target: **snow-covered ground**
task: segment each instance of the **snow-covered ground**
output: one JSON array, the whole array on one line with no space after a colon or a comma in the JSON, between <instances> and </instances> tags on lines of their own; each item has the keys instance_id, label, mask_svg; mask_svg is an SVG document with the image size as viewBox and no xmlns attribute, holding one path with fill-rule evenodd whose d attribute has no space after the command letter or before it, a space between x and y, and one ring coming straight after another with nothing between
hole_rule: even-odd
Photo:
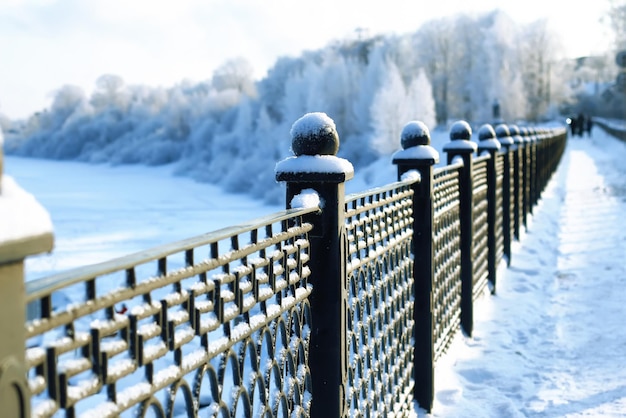
<instances>
[{"instance_id":1,"label":"snow-covered ground","mask_svg":"<svg viewBox=\"0 0 626 418\"><path fill-rule=\"evenodd\" d=\"M511 268L500 268L496 295L483 295L476 304L474 334L471 339L459 335L436 367L436 397L432 417L567 417L590 416L614 417L626 415L626 329L623 325L626 273L626 230L623 217L626 212L626 145L594 129L592 139L570 138L564 161L542 197L521 243L515 244ZM27 260L27 274L30 279L210 231L282 209L282 206L268 206L242 195L227 195L217 187L170 175L174 167L107 166L5 157L5 173L14 177L20 186L34 195L50 211L56 234L56 247L54 253ZM364 187L394 179L395 167L385 159L360 173L348 185L348 191L359 191ZM422 410L417 416L427 416Z\"/></svg>"}]
</instances>

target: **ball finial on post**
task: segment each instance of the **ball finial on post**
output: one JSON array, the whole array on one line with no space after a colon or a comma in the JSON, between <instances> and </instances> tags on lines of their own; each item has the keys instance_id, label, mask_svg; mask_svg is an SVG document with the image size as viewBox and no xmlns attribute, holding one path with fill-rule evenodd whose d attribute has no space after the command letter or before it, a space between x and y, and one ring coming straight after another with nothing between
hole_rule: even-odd
<instances>
[{"instance_id":1,"label":"ball finial on post","mask_svg":"<svg viewBox=\"0 0 626 418\"><path fill-rule=\"evenodd\" d=\"M465 140L469 141L472 134L472 130L470 126L466 121L461 120L454 123L450 129L450 139L454 141L457 140Z\"/></svg>"},{"instance_id":2,"label":"ball finial on post","mask_svg":"<svg viewBox=\"0 0 626 418\"><path fill-rule=\"evenodd\" d=\"M401 145L403 149L407 149L413 147L423 145L430 145L431 142L429 129L423 122L419 121L411 121L405 125L401 133Z\"/></svg>"},{"instance_id":3,"label":"ball finial on post","mask_svg":"<svg viewBox=\"0 0 626 418\"><path fill-rule=\"evenodd\" d=\"M295 154L277 163L275 170L277 181L282 181L303 183L308 182L344 182L354 177L354 168L349 161L336 156L339 145L339 140L334 121L323 112L306 114L294 122L290 131L292 139L291 151Z\"/></svg>"},{"instance_id":4,"label":"ball finial on post","mask_svg":"<svg viewBox=\"0 0 626 418\"><path fill-rule=\"evenodd\" d=\"M481 153L485 151L492 153L500 149L501 145L499 141L496 138L496 132L490 124L484 124L479 128L478 137L479 137L478 152Z\"/></svg>"},{"instance_id":5,"label":"ball finial on post","mask_svg":"<svg viewBox=\"0 0 626 418\"><path fill-rule=\"evenodd\" d=\"M495 130L496 136L501 145L507 147L511 146L515 143L514 142L508 127L504 124L500 124L496 126Z\"/></svg>"},{"instance_id":6,"label":"ball finial on post","mask_svg":"<svg viewBox=\"0 0 626 418\"><path fill-rule=\"evenodd\" d=\"M439 162L439 154L431 145L430 133L428 128L422 121L409 121L403 128L400 139L402 149L393 154L393 163L398 165L398 170L399 177L406 172L422 166L431 166Z\"/></svg>"},{"instance_id":7,"label":"ball finial on post","mask_svg":"<svg viewBox=\"0 0 626 418\"><path fill-rule=\"evenodd\" d=\"M463 120L459 120L451 126L449 135L451 141L445 144L442 150L448 154L448 164L450 164L454 156L461 155L471 154L477 150L477 143L470 141L472 134L472 130L469 124Z\"/></svg>"},{"instance_id":8,"label":"ball finial on post","mask_svg":"<svg viewBox=\"0 0 626 418\"><path fill-rule=\"evenodd\" d=\"M496 138L496 134L494 129L493 128L490 124L483 124L479 129L478 136L480 141L488 140Z\"/></svg>"},{"instance_id":9,"label":"ball finial on post","mask_svg":"<svg viewBox=\"0 0 626 418\"><path fill-rule=\"evenodd\" d=\"M319 112L305 114L293 124L290 133L292 137L292 150L296 156L307 155L336 155L339 147L339 137L333 120L324 113Z\"/></svg>"}]
</instances>

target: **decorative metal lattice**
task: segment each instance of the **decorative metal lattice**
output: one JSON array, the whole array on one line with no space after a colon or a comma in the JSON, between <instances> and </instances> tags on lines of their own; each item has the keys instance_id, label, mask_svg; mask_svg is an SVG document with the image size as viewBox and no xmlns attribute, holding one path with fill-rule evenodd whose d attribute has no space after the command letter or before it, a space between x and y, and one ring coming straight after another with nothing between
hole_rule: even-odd
<instances>
[{"instance_id":1,"label":"decorative metal lattice","mask_svg":"<svg viewBox=\"0 0 626 418\"><path fill-rule=\"evenodd\" d=\"M413 313L413 262L411 257L413 192L409 182L403 182L349 197L347 201L345 222L348 245L347 276L348 282L347 344L348 348L348 402L350 415L354 417L385 416L407 416L411 408L413 384L413 348L412 341L414 324Z\"/></svg>"},{"instance_id":2,"label":"decorative metal lattice","mask_svg":"<svg viewBox=\"0 0 626 418\"><path fill-rule=\"evenodd\" d=\"M517 144L518 148L514 151L515 155L514 160L514 171L516 172L513 178L514 188L513 200L515 201L515 226L516 238L519 240L524 220L524 192L523 194L524 186L524 165L522 144Z\"/></svg>"},{"instance_id":3,"label":"decorative metal lattice","mask_svg":"<svg viewBox=\"0 0 626 418\"><path fill-rule=\"evenodd\" d=\"M524 147L522 151L523 161L523 165L524 169L522 179L523 184L522 193L522 204L523 202L522 218L524 222L524 227L528 226L526 225L531 204L530 199L530 187L532 179L532 174L533 174L531 170L532 164L530 160L530 143L526 141L524 144Z\"/></svg>"},{"instance_id":4,"label":"decorative metal lattice","mask_svg":"<svg viewBox=\"0 0 626 418\"><path fill-rule=\"evenodd\" d=\"M504 241L503 218L503 192L504 170L504 155L497 153L495 153L496 159L495 163L496 173L496 188L495 192L496 196L496 202L495 206L496 210L495 217L495 228L496 250L496 264L499 264L504 255Z\"/></svg>"},{"instance_id":5,"label":"decorative metal lattice","mask_svg":"<svg viewBox=\"0 0 626 418\"><path fill-rule=\"evenodd\" d=\"M310 373L307 362L310 337L310 311L308 298L313 288L307 283L309 252L308 232L312 225L302 223L302 217L313 210L287 211L260 219L249 225L233 227L27 284L27 300L40 306L40 314L26 323L29 347L26 351L29 386L32 392L32 416L49 417L63 412L70 417L165 416L274 417L307 416L310 409Z\"/></svg>"},{"instance_id":6,"label":"decorative metal lattice","mask_svg":"<svg viewBox=\"0 0 626 418\"><path fill-rule=\"evenodd\" d=\"M510 197L509 202L510 218L509 228L511 240L512 242L515 234L516 214L515 210L516 208L516 202L517 198L515 194L516 187L515 186L516 179L515 174L515 168L514 159L513 153L516 151L509 150L508 154L509 162L509 195Z\"/></svg>"},{"instance_id":7,"label":"decorative metal lattice","mask_svg":"<svg viewBox=\"0 0 626 418\"><path fill-rule=\"evenodd\" d=\"M488 191L487 176L487 162L490 157L487 155L475 159L473 169L473 197L474 201L473 212L473 246L472 250L473 268L473 285L474 297L477 297L484 289L487 283L488 273L488 204L487 195Z\"/></svg>"},{"instance_id":8,"label":"decorative metal lattice","mask_svg":"<svg viewBox=\"0 0 626 418\"><path fill-rule=\"evenodd\" d=\"M532 208L537 201L538 195L537 185L538 179L537 145L537 144L534 140L528 144L529 148L529 156L530 160L529 169L530 170L529 177L529 198L528 209L532 214ZM535 136L531 134L530 138L535 138Z\"/></svg>"},{"instance_id":9,"label":"decorative metal lattice","mask_svg":"<svg viewBox=\"0 0 626 418\"><path fill-rule=\"evenodd\" d=\"M434 238L434 257L433 264L434 272L433 295L434 333L435 356L437 358L441 355L459 327L460 319L461 284L460 214L459 191L459 175L460 165L452 165L435 170L433 186L434 216L433 232Z\"/></svg>"}]
</instances>

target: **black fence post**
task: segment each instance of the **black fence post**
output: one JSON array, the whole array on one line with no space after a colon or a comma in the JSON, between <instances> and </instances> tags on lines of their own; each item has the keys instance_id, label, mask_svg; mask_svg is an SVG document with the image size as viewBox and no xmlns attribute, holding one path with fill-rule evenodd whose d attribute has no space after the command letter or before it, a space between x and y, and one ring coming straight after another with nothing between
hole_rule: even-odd
<instances>
[{"instance_id":1,"label":"black fence post","mask_svg":"<svg viewBox=\"0 0 626 418\"><path fill-rule=\"evenodd\" d=\"M539 198L548 183L548 179L550 178L549 166L550 162L549 158L550 148L550 137L554 135L554 132L550 134L548 130L544 128L539 134L538 150L539 156L539 161L541 165L541 170L539 180Z\"/></svg>"},{"instance_id":2,"label":"black fence post","mask_svg":"<svg viewBox=\"0 0 626 418\"><path fill-rule=\"evenodd\" d=\"M503 124L496 125L495 134L503 149L503 181L502 185L503 207L503 251L506 258L507 265L510 266L511 262L512 254L511 250L512 236L514 232L514 227L513 218L514 214L512 196L512 184L513 179L511 175L512 169L511 149L514 143L507 126Z\"/></svg>"},{"instance_id":3,"label":"black fence post","mask_svg":"<svg viewBox=\"0 0 626 418\"><path fill-rule=\"evenodd\" d=\"M514 141L513 155L514 175L512 180L514 184L513 189L514 209L513 218L514 216L514 236L519 242L521 231L521 226L523 217L522 213L523 209L523 163L522 152L524 145L524 141L520 134L519 128L515 125L510 125L509 127L510 133Z\"/></svg>"},{"instance_id":4,"label":"black fence post","mask_svg":"<svg viewBox=\"0 0 626 418\"><path fill-rule=\"evenodd\" d=\"M536 198L535 204L538 203L542 193L545 185L546 173L546 155L545 151L546 147L546 141L547 137L545 129L538 129L536 132L536 137L537 141L536 144L537 162L538 166L536 175L537 179L536 183L537 191L535 198Z\"/></svg>"},{"instance_id":5,"label":"black fence post","mask_svg":"<svg viewBox=\"0 0 626 418\"><path fill-rule=\"evenodd\" d=\"M414 398L421 408L431 412L434 398L434 338L433 293L434 270L433 261L434 253L433 242L434 238L433 231L434 212L433 193L433 166L440 161L438 153L430 144L430 136L428 128L421 122L408 122L401 133L401 144L403 149L394 154L393 163L397 165L399 181L407 172L414 171L419 174L420 181L413 184L414 195L413 204L413 248L414 260L413 267L414 287L413 291L414 297Z\"/></svg>"},{"instance_id":6,"label":"black fence post","mask_svg":"<svg viewBox=\"0 0 626 418\"><path fill-rule=\"evenodd\" d=\"M487 219L488 229L487 236L488 254L487 258L488 262L488 280L491 286L491 292L495 294L496 284L497 258L498 247L497 249L496 213L497 211L497 195L496 158L501 146L496 139L496 133L491 125L485 123L479 130L478 135L479 139L478 148L478 155L485 153L489 154L490 158L487 162Z\"/></svg>"},{"instance_id":7,"label":"black fence post","mask_svg":"<svg viewBox=\"0 0 626 418\"><path fill-rule=\"evenodd\" d=\"M312 389L311 417L346 417L348 413L346 390L348 371L347 344L346 340L347 330L347 294L345 210L345 182L353 177L353 168L349 162L335 156L338 149L339 141L334 122L323 113L309 113L296 121L291 130L293 151L295 156L279 162L276 167L276 180L286 182L287 207L291 209L293 197L314 191L319 197L321 211L305 221L313 224L309 237L311 247L309 266L312 271L308 281L314 286L310 297L311 311L311 341L309 355L309 366L311 371Z\"/></svg>"},{"instance_id":8,"label":"black fence post","mask_svg":"<svg viewBox=\"0 0 626 418\"><path fill-rule=\"evenodd\" d=\"M528 136L528 129L525 127L521 127L521 135L523 142L521 157L522 183L522 217L524 229L527 230L528 226L528 216L531 210L530 199L530 166L531 162L530 149L530 140Z\"/></svg>"},{"instance_id":9,"label":"black fence post","mask_svg":"<svg viewBox=\"0 0 626 418\"><path fill-rule=\"evenodd\" d=\"M443 151L447 153L447 164L451 164L456 158L460 158L463 164L460 174L459 182L460 206L460 225L461 235L460 239L461 255L461 325L466 335L471 336L473 327L473 222L473 161L472 157L477 148L476 143L470 141L472 133L470 125L464 121L458 121L453 124L450 131L450 137L451 141L444 145Z\"/></svg>"},{"instance_id":10,"label":"black fence post","mask_svg":"<svg viewBox=\"0 0 626 418\"><path fill-rule=\"evenodd\" d=\"M529 152L529 159L530 157L529 165L530 169L529 190L529 211L532 215L534 212L534 207L538 200L537 191L537 172L538 168L537 149L537 132L536 128L528 128Z\"/></svg>"}]
</instances>

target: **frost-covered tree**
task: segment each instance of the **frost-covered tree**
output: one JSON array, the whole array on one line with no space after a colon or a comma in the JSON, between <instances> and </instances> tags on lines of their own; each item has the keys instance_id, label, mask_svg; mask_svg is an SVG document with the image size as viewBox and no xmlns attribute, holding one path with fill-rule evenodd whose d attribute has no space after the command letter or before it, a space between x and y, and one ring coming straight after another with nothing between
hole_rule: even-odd
<instances>
[{"instance_id":1,"label":"frost-covered tree","mask_svg":"<svg viewBox=\"0 0 626 418\"><path fill-rule=\"evenodd\" d=\"M539 20L532 23L525 28L522 34L520 52L521 54L520 69L527 99L527 103L526 118L532 121L536 121L548 111L550 96L550 80L551 63L557 56L554 40L555 36L549 29L546 20Z\"/></svg>"},{"instance_id":2,"label":"frost-covered tree","mask_svg":"<svg viewBox=\"0 0 626 418\"><path fill-rule=\"evenodd\" d=\"M416 47L420 56L420 61L424 67L427 75L432 84L436 106L437 124L446 124L450 116L450 95L452 88L454 60L455 58L454 53L455 43L453 35L454 24L451 18L443 18L426 22L418 31L416 35Z\"/></svg>"},{"instance_id":3,"label":"frost-covered tree","mask_svg":"<svg viewBox=\"0 0 626 418\"><path fill-rule=\"evenodd\" d=\"M388 154L398 149L401 131L404 125L410 119L407 106L406 107L407 99L406 89L400 73L396 65L392 62L388 61L385 65L384 72L384 77L375 95L370 108L373 134L372 144L375 150L380 154Z\"/></svg>"},{"instance_id":4,"label":"frost-covered tree","mask_svg":"<svg viewBox=\"0 0 626 418\"><path fill-rule=\"evenodd\" d=\"M246 58L239 57L227 61L214 71L211 82L214 88L218 91L233 89L242 94L252 96L256 94L255 82L253 77L254 69L250 62Z\"/></svg>"},{"instance_id":5,"label":"frost-covered tree","mask_svg":"<svg viewBox=\"0 0 626 418\"><path fill-rule=\"evenodd\" d=\"M626 0L610 0L610 7L607 16L609 24L614 36L615 48L617 51L626 50Z\"/></svg>"},{"instance_id":6,"label":"frost-covered tree","mask_svg":"<svg viewBox=\"0 0 626 418\"><path fill-rule=\"evenodd\" d=\"M176 162L179 173L276 201L283 195L274 180L273 167L276 161L290 154L290 126L306 112L322 111L334 119L341 141L340 156L349 159L357 169L363 169L378 156L398 149L401 129L410 120L421 120L431 128L457 118L470 119L474 124L491 122L493 100L499 100L502 118L509 121L530 116L537 119L550 109L547 103L567 99L565 67L560 67L548 38L537 27L518 25L500 11L479 15L455 15L428 22L412 34L400 35L372 35L362 30L317 50L303 52L299 57L280 57L262 80L254 80L251 64L242 58L229 60L217 68L209 79L197 83L185 81L170 87L125 84L119 76L106 74L98 79L93 94L89 97L69 85L60 89L51 106L21 124L20 133L12 136L8 148L17 153L52 158L70 158L93 162L157 164ZM549 77L558 71L563 77Z\"/></svg>"},{"instance_id":7,"label":"frost-covered tree","mask_svg":"<svg viewBox=\"0 0 626 418\"><path fill-rule=\"evenodd\" d=\"M128 97L125 90L125 84L123 80L120 76L112 74L106 74L99 77L96 81L96 89L91 98L90 102L95 109L110 108L115 108L125 112L128 102Z\"/></svg>"},{"instance_id":8,"label":"frost-covered tree","mask_svg":"<svg viewBox=\"0 0 626 418\"><path fill-rule=\"evenodd\" d=\"M483 26L482 52L487 66L485 70L488 75L485 98L488 103L499 103L500 119L507 121L512 121L524 118L526 110L526 97L519 69L521 65L517 48L513 48L519 38L519 26L507 15L499 10L492 13L485 18L490 23ZM493 122L493 107L485 115L483 112L483 121Z\"/></svg>"},{"instance_id":9,"label":"frost-covered tree","mask_svg":"<svg viewBox=\"0 0 626 418\"><path fill-rule=\"evenodd\" d=\"M428 79L424 70L420 69L416 78L412 81L407 90L406 108L407 107L406 121L418 120L424 123L430 129L434 129L436 125L435 102L433 96L431 83Z\"/></svg>"},{"instance_id":10,"label":"frost-covered tree","mask_svg":"<svg viewBox=\"0 0 626 418\"><path fill-rule=\"evenodd\" d=\"M57 129L63 125L71 115L84 109L87 103L87 99L83 89L77 86L71 85L65 85L55 92L51 107L51 114L53 115L54 123Z\"/></svg>"}]
</instances>

